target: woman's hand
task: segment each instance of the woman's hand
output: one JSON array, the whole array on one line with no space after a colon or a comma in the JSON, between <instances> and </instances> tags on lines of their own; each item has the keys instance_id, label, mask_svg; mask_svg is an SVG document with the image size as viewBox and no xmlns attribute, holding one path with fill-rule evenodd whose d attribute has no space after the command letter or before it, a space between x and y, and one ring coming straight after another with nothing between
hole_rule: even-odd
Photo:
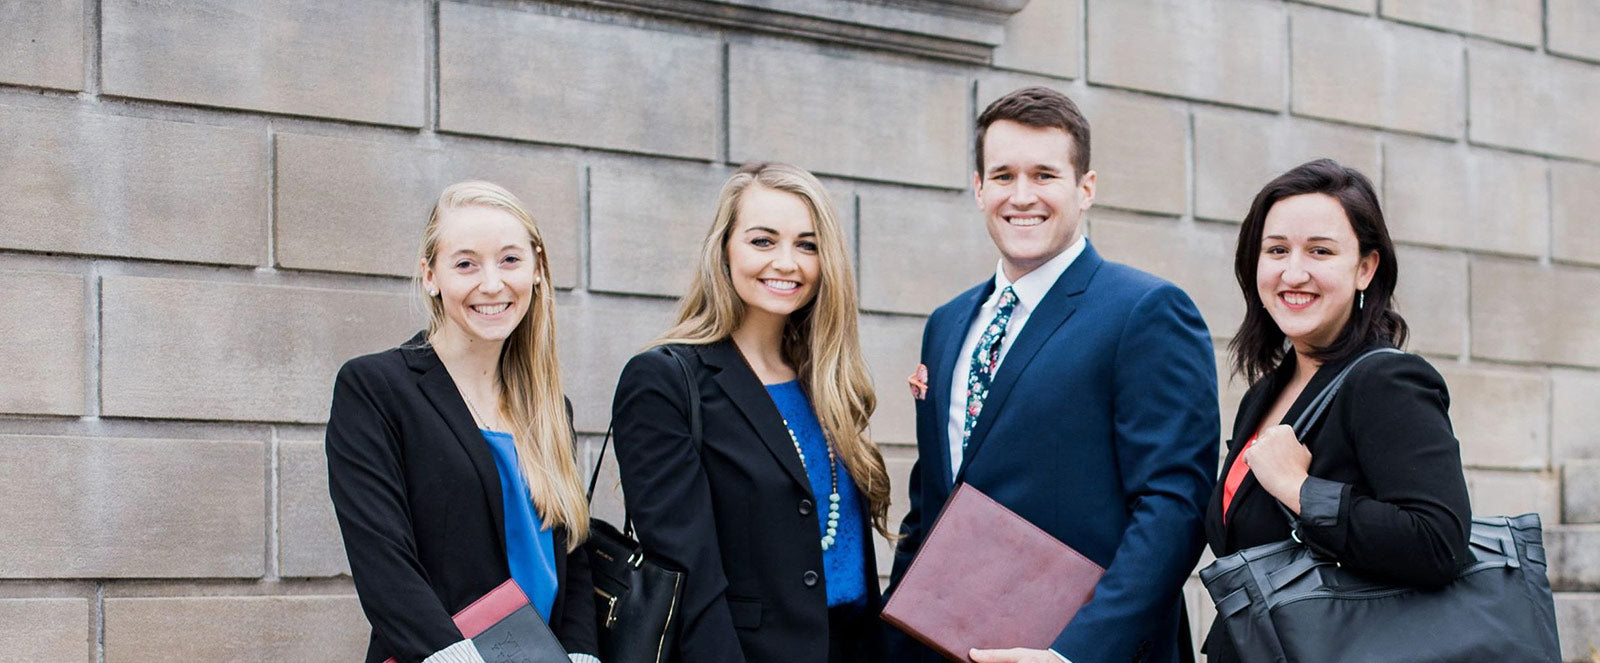
<instances>
[{"instance_id":1,"label":"woman's hand","mask_svg":"<svg viewBox=\"0 0 1600 663\"><path fill-rule=\"evenodd\" d=\"M1267 429L1259 435L1254 443L1243 454L1243 458L1254 474L1258 482L1273 496L1295 514L1300 513L1299 492L1306 478L1312 455L1298 440L1291 426L1280 424Z\"/></svg>"}]
</instances>

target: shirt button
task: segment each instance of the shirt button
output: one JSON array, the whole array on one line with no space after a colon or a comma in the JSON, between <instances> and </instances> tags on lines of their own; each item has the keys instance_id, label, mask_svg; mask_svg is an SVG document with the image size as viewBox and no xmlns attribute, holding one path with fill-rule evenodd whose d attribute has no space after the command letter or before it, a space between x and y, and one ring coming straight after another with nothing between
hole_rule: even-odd
<instances>
[{"instance_id":1,"label":"shirt button","mask_svg":"<svg viewBox=\"0 0 1600 663\"><path fill-rule=\"evenodd\" d=\"M808 499L803 499L799 502L798 509L799 515L805 516L812 515L814 506L812 501Z\"/></svg>"},{"instance_id":2,"label":"shirt button","mask_svg":"<svg viewBox=\"0 0 1600 663\"><path fill-rule=\"evenodd\" d=\"M819 577L816 571L806 571L803 576L803 583L808 587L813 587L817 584Z\"/></svg>"}]
</instances>

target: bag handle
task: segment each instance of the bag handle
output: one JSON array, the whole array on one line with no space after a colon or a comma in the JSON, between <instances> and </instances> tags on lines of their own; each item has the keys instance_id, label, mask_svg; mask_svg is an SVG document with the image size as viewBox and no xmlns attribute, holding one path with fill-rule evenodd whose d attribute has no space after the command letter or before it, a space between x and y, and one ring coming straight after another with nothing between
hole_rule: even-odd
<instances>
[{"instance_id":1,"label":"bag handle","mask_svg":"<svg viewBox=\"0 0 1600 663\"><path fill-rule=\"evenodd\" d=\"M691 439L697 450L702 446L702 431L699 387L686 360L673 346L665 345L659 348L677 361L684 378L688 399ZM614 428L614 424L609 426L591 474L586 493L586 503L592 504L592 499L599 475ZM624 533L632 538L632 522L624 509Z\"/></svg>"},{"instance_id":2,"label":"bag handle","mask_svg":"<svg viewBox=\"0 0 1600 663\"><path fill-rule=\"evenodd\" d=\"M1394 348L1377 348L1359 355L1340 371L1309 403L1292 425L1296 437L1303 446L1307 433L1321 421L1334 398L1347 377L1362 361L1379 354L1406 354L1402 351ZM1280 502L1276 502L1280 510L1288 520L1292 537L1295 541L1300 542L1297 516Z\"/></svg>"}]
</instances>

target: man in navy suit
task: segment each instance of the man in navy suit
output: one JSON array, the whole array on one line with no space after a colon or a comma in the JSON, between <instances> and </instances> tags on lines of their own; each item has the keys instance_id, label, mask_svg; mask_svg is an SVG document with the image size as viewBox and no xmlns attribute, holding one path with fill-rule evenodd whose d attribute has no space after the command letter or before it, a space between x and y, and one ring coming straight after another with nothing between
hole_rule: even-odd
<instances>
[{"instance_id":1,"label":"man in navy suit","mask_svg":"<svg viewBox=\"0 0 1600 663\"><path fill-rule=\"evenodd\" d=\"M1089 169L1089 126L1069 97L1050 89L1025 87L992 103L977 119L974 188L989 233L1001 256L994 276L937 309L926 323L918 372L914 379L919 457L910 474L910 506L894 561L890 589L902 577L956 482L970 484L1107 569L1092 598L1046 650L1022 649L1009 642L972 653L978 662L1079 663L1192 660L1180 592L1203 547L1202 519L1217 465L1219 432L1215 364L1208 330L1190 298L1170 282L1100 257L1083 233L1082 222L1095 197L1096 174ZM894 662L938 661L938 656L897 632L890 643Z\"/></svg>"}]
</instances>

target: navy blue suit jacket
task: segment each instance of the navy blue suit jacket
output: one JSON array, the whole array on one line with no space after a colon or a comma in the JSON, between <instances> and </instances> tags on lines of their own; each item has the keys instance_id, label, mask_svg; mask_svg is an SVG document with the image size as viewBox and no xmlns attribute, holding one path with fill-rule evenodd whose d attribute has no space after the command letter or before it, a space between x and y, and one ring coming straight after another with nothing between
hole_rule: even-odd
<instances>
[{"instance_id":1,"label":"navy blue suit jacket","mask_svg":"<svg viewBox=\"0 0 1600 663\"><path fill-rule=\"evenodd\" d=\"M1196 307L1181 289L1152 275L1101 258L1091 245L1068 267L1033 312L1000 365L956 476L951 476L947 427L952 376L966 334L981 304L993 290L992 278L937 309L926 323L920 359L930 372L927 398L916 402L919 457L910 478L910 507L895 558L890 589L904 573L957 480L967 482L1108 569L1089 601L1051 646L1075 663L1177 660L1188 639L1180 632L1181 588L1197 561L1203 544L1202 519L1217 465L1220 431L1214 354L1208 331ZM939 660L906 637L892 641L896 661Z\"/></svg>"}]
</instances>

